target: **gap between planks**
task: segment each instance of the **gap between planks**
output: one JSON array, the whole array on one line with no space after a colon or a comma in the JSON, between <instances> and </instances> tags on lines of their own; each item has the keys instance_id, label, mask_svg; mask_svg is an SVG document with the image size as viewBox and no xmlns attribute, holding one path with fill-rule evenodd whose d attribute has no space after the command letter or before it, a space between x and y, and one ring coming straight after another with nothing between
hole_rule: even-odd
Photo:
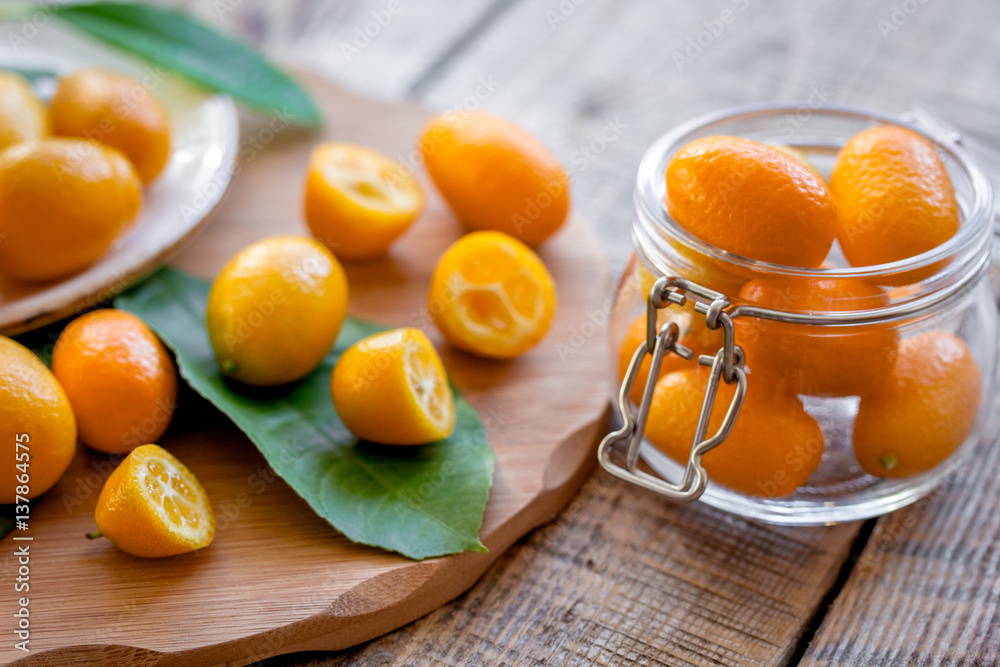
<instances>
[{"instance_id":1,"label":"gap between planks","mask_svg":"<svg viewBox=\"0 0 1000 667\"><path fill-rule=\"evenodd\" d=\"M817 632L823 624L833 604L844 588L859 559L867 546L873 532L879 521L879 516L865 521L858 533L836 579L820 602L813 617L804 625L802 635L796 643L786 664L792 666L800 664Z\"/></svg>"},{"instance_id":2,"label":"gap between planks","mask_svg":"<svg viewBox=\"0 0 1000 667\"><path fill-rule=\"evenodd\" d=\"M404 99L411 100L419 99L426 90L456 58L469 48L475 40L485 33L494 22L502 15L511 9L520 0L494 0L466 30L455 38L449 46L430 62L423 72L408 86Z\"/></svg>"}]
</instances>

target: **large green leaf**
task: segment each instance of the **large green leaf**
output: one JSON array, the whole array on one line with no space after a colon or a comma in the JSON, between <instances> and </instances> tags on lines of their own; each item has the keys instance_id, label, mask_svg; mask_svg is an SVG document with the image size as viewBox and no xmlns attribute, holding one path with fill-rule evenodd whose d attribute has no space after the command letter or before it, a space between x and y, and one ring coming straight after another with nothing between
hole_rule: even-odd
<instances>
[{"instance_id":1,"label":"large green leaf","mask_svg":"<svg viewBox=\"0 0 1000 667\"><path fill-rule=\"evenodd\" d=\"M255 396L231 388L218 371L204 325L208 283L167 268L129 292L116 298L115 306L140 315L176 353L180 373L194 389L223 411L256 445L273 469L319 514L351 540L387 549L418 559L469 550L486 551L478 537L496 460L476 412L469 404L456 395L457 423L454 435L445 440L420 447L385 447L357 441L341 422L332 405L329 382L333 366L345 347L385 327L349 318L345 323L334 349L318 369L281 395Z\"/></svg>"},{"instance_id":2,"label":"large green leaf","mask_svg":"<svg viewBox=\"0 0 1000 667\"><path fill-rule=\"evenodd\" d=\"M270 63L250 47L231 37L224 35L181 11L165 7L136 3L94 2L77 4L53 4L51 10L59 17L74 27L98 39L166 68L180 73L210 89L223 92L259 111L284 118L290 121L315 127L322 123L320 112L304 89L285 73Z\"/></svg>"}]
</instances>

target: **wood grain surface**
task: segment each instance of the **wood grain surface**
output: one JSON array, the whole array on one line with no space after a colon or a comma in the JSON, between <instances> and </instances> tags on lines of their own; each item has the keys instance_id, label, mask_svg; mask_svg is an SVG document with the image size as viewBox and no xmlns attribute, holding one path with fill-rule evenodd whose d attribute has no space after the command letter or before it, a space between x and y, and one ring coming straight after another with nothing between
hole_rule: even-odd
<instances>
[{"instance_id":1,"label":"wood grain surface","mask_svg":"<svg viewBox=\"0 0 1000 667\"><path fill-rule=\"evenodd\" d=\"M628 259L632 186L638 160L651 141L676 123L728 105L794 99L809 107L835 101L897 112L918 105L958 126L981 149L999 147L1000 5L977 0L904 2L900 0L743 1L545 0L401 3L401 10L361 53L347 59L341 50L387 2L297 2L293 7L249 0L221 15L209 0L187 4L211 22L247 36L272 53L307 65L364 94L423 102L439 110L475 104L513 118L541 136L570 168L576 206L595 227L617 270ZM997 665L999 533L994 512L1000 497L989 464L962 471L948 490L881 520L829 529L781 529L744 522L698 506L679 509L597 473L563 515L507 553L469 593L401 630L347 652L283 657L266 662L271 667L346 665L580 664L625 665L797 664L800 660L827 665ZM700 39L706 43L689 62L676 58ZM475 96L483 79L495 85L486 96Z\"/></svg>"},{"instance_id":2,"label":"wood grain surface","mask_svg":"<svg viewBox=\"0 0 1000 667\"><path fill-rule=\"evenodd\" d=\"M14 664L240 665L292 650L347 648L412 621L466 590L517 539L561 510L594 466L594 449L606 425L609 357L604 332L611 274L594 234L574 219L540 251L560 294L558 311L545 341L514 361L487 361L446 347L425 312L430 277L439 256L462 232L439 198L431 195L426 211L384 260L345 265L351 290L350 314L394 326L421 326L437 345L453 380L478 412L498 461L480 536L490 553L467 553L419 562L350 542L321 519L270 470L258 451L238 429L189 392L181 401L175 422L161 443L192 469L203 483L218 513L217 536L210 548L168 559L137 559L117 550L106 540L88 541L98 491L116 463L89 450L81 451L57 485L32 506L32 653ZM306 233L299 213L303 177L311 148L321 139L352 141L400 156L408 153L430 113L418 106L376 102L351 95L312 75L303 75L329 122L323 135L247 121L243 139L258 138L262 148L256 153L245 152L233 185L213 221L170 263L208 279L238 250L265 236ZM12 581L19 564L12 545L0 562L3 580ZM17 619L6 613L0 621L0 634L14 636ZM0 660L10 661L22 656L11 643L0 643ZM13 609L16 597L12 585L0 592L0 606Z\"/></svg>"},{"instance_id":3,"label":"wood grain surface","mask_svg":"<svg viewBox=\"0 0 1000 667\"><path fill-rule=\"evenodd\" d=\"M471 592L416 623L362 647L333 656L295 656L265 662L270 667L300 665L327 666L523 664L538 665L717 665L772 664L786 660L820 602L815 591L829 588L844 558L844 547L856 533L856 526L802 529L765 527L716 512L666 506L665 500L645 505L634 491L603 472L591 479L567 511L506 555Z\"/></svg>"},{"instance_id":4,"label":"wood grain surface","mask_svg":"<svg viewBox=\"0 0 1000 667\"><path fill-rule=\"evenodd\" d=\"M909 664L1000 665L1000 475L1000 447L992 447L976 463L965 466L948 483L923 500L880 520L801 663L810 666L851 665L889 666Z\"/></svg>"},{"instance_id":5,"label":"wood grain surface","mask_svg":"<svg viewBox=\"0 0 1000 667\"><path fill-rule=\"evenodd\" d=\"M222 29L244 36L276 57L317 70L350 89L384 99L417 101L437 109L477 106L511 117L542 137L570 168L575 206L593 226L616 269L624 265L630 251L631 193L638 159L653 139L678 122L728 105L794 99L803 106L848 102L896 113L918 104L951 122L983 146L999 146L1000 5L982 0L774 0L676 0L400 1L393 17L357 54L345 50L389 0L271 2L267 0L192 0L183 4ZM353 665L579 664L622 665L816 664L831 665L991 665L1000 663L997 505L996 453L957 475L951 486L916 505L874 522L823 529L783 529L745 522L703 507L678 508L596 473L562 515L509 550L468 593L402 629L348 651L291 655L262 662L269 667Z\"/></svg>"}]
</instances>

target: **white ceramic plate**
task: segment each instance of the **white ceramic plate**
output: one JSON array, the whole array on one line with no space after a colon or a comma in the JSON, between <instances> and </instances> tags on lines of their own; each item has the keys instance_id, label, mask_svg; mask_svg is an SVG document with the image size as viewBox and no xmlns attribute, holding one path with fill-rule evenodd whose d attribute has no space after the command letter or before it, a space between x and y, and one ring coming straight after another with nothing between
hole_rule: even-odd
<instances>
[{"instance_id":1,"label":"white ceramic plate","mask_svg":"<svg viewBox=\"0 0 1000 667\"><path fill-rule=\"evenodd\" d=\"M171 157L163 172L146 188L144 207L139 219L95 264L80 273L56 283L40 286L23 286L0 277L0 333L15 334L56 321L108 299L158 268L174 250L191 237L222 199L233 174L239 139L236 108L228 97L208 94L184 81L181 76L134 59L50 22L15 50L9 40L0 40L0 68L47 71L64 74L82 66L96 66L120 71L138 79L167 107L173 125ZM50 96L56 80L42 79L36 82L36 92L43 97ZM0 34L21 33L21 22L0 22Z\"/></svg>"}]
</instances>

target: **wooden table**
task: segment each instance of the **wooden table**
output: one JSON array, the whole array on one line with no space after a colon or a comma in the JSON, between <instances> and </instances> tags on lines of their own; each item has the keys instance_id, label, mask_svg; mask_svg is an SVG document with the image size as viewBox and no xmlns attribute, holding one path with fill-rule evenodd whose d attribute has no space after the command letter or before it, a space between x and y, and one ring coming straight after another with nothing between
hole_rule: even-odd
<instances>
[{"instance_id":1,"label":"wooden table","mask_svg":"<svg viewBox=\"0 0 1000 667\"><path fill-rule=\"evenodd\" d=\"M759 101L794 100L816 104L851 103L897 112L918 105L954 123L974 141L1000 145L1000 3L981 1L904 0L645 2L638 0L452 0L365 0L360 2L197 0L187 5L209 21L249 39L277 58L315 69L351 90L390 100L416 100L438 109L479 106L509 116L539 135L569 165L576 208L599 232L617 269L630 253L630 200L637 161L654 138L679 121L725 106ZM918 504L877 520L826 528L778 528L744 521L698 505L680 508L597 472L563 514L509 551L469 593L405 628L340 654L285 656L265 665L567 664L706 665L764 664L851 665L1000 665L1000 449L995 448L940 490Z\"/></svg>"}]
</instances>

